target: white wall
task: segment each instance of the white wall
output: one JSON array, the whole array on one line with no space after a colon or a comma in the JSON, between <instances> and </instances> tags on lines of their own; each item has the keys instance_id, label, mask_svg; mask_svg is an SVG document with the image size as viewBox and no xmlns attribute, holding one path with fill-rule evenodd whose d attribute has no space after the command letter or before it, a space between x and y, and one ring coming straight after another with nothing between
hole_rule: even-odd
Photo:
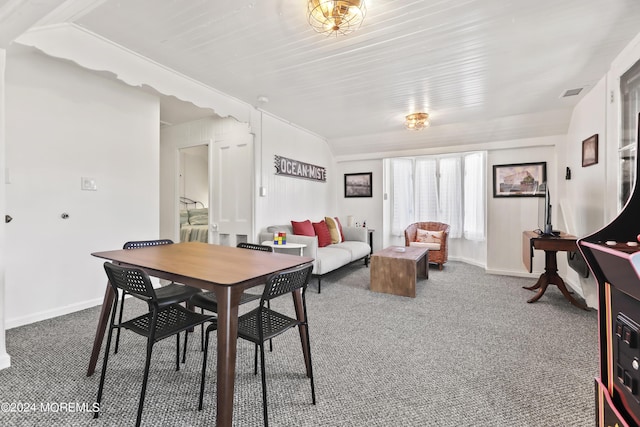
<instances>
[{"instance_id":1,"label":"white wall","mask_svg":"<svg viewBox=\"0 0 640 427\"><path fill-rule=\"evenodd\" d=\"M6 304L5 294L6 248L6 238L4 217L6 213L5 202L6 187L5 184L5 153L6 147L5 128L5 81L6 49L0 49L0 222L0 323L0 370L10 366L10 357L6 351L5 330Z\"/></svg>"},{"instance_id":2,"label":"white wall","mask_svg":"<svg viewBox=\"0 0 640 427\"><path fill-rule=\"evenodd\" d=\"M368 229L373 229L373 251L381 250L383 247L383 195L385 191L383 177L383 160L367 160L358 162L341 162L337 164L336 192L338 211L338 215L343 225L347 225L347 220L348 216L353 216L353 221L361 224L366 221L366 225ZM344 174L351 173L361 173L364 172L372 172L372 198L344 198Z\"/></svg>"},{"instance_id":3,"label":"white wall","mask_svg":"<svg viewBox=\"0 0 640 427\"><path fill-rule=\"evenodd\" d=\"M616 217L619 211L617 204L619 183L618 174L618 153L621 113L620 76L640 59L640 33L613 61L608 72L580 101L573 111L567 137L566 150L557 152L564 163L572 169L572 180L563 181L561 203L568 227L573 227L572 233L581 237L591 234L605 226ZM591 308L597 306L597 290L595 281L591 275L585 279L578 276L574 271L569 269L565 278L584 299ZM581 161L582 141L596 133L599 137L599 163L583 168Z\"/></svg>"},{"instance_id":4,"label":"white wall","mask_svg":"<svg viewBox=\"0 0 640 427\"><path fill-rule=\"evenodd\" d=\"M159 166L159 99L134 89L88 72L66 61L55 60L35 51L11 48L7 58L6 78L6 160L10 181L6 186L6 210L14 219L6 228L6 327L9 328L74 311L101 303L106 282L102 261L91 256L91 252L119 248L127 240L156 238L158 234ZM92 177L97 181L98 191L80 191L81 177ZM61 218L62 212L70 214L67 220Z\"/></svg>"},{"instance_id":5,"label":"white wall","mask_svg":"<svg viewBox=\"0 0 640 427\"><path fill-rule=\"evenodd\" d=\"M558 193L556 175L557 177L556 146L564 147L565 136L552 137L536 138L531 147L488 151L487 184L487 272L496 274L519 275L527 275L528 271L524 267L522 255L522 233L526 230L535 230L538 226L538 208L539 198L535 197L493 198L493 165L538 162L546 162L547 180L550 190L553 207L557 206ZM544 253L539 251L534 258L534 272L541 273L544 269ZM552 209L553 225L558 224L556 219L558 209Z\"/></svg>"},{"instance_id":6,"label":"white wall","mask_svg":"<svg viewBox=\"0 0 640 427\"><path fill-rule=\"evenodd\" d=\"M606 134L606 114L607 100L606 79L603 77L578 104L574 110L567 136L565 150L558 150L560 170L563 166L571 168L571 180L562 179L559 181L561 213L564 228L570 233L580 237L593 233L605 225L606 188L605 183L606 161L604 154L607 143ZM586 301L589 306L593 307L597 306L597 293L596 284L592 276L581 278L572 268L568 270L565 278ZM599 162L593 166L582 167L582 141L598 133L599 141Z\"/></svg>"},{"instance_id":7,"label":"white wall","mask_svg":"<svg viewBox=\"0 0 640 427\"><path fill-rule=\"evenodd\" d=\"M327 216L339 215L336 204L336 193L337 183L341 178L338 173L331 153L325 141L313 134L267 114L263 114L262 123L262 146L260 146L259 113L257 119L253 120L252 128L257 136L256 153L257 160L256 171L256 188L262 184L267 192L265 197L258 196L256 202L256 231L260 232L270 225L279 224L289 224L291 220L302 221L308 219L315 223ZM323 167L327 169L327 181L323 182L284 176L275 174L274 159L275 154L281 156Z\"/></svg>"}]
</instances>

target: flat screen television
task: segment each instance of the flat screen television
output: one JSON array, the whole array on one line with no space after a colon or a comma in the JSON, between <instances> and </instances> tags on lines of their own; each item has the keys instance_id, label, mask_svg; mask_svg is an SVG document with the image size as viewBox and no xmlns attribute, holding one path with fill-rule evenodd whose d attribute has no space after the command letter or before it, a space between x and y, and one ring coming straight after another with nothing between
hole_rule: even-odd
<instances>
[{"instance_id":1,"label":"flat screen television","mask_svg":"<svg viewBox=\"0 0 640 427\"><path fill-rule=\"evenodd\" d=\"M539 234L548 236L554 235L553 231L552 222L552 208L549 190L547 183L546 182L541 184L538 188L538 192L544 194L544 197L539 197L538 210L538 220Z\"/></svg>"}]
</instances>

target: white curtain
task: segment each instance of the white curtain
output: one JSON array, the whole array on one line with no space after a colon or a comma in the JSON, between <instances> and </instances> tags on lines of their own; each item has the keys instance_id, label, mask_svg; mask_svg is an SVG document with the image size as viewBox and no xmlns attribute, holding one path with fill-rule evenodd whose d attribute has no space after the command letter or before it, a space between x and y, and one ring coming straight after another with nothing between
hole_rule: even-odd
<instances>
[{"instance_id":1,"label":"white curtain","mask_svg":"<svg viewBox=\"0 0 640 427\"><path fill-rule=\"evenodd\" d=\"M464 155L464 237L469 240L477 241L481 241L485 239L485 196L486 192L485 185L485 157L483 152Z\"/></svg>"},{"instance_id":2,"label":"white curtain","mask_svg":"<svg viewBox=\"0 0 640 427\"><path fill-rule=\"evenodd\" d=\"M486 152L480 152L442 156L427 156L414 158L401 158L391 159L391 233L395 236L402 236L406 227L411 223L419 221L438 221L450 225L450 238L463 238L480 242L485 239L486 195Z\"/></svg>"},{"instance_id":3,"label":"white curtain","mask_svg":"<svg viewBox=\"0 0 640 427\"><path fill-rule=\"evenodd\" d=\"M414 215L413 208L414 195L412 174L413 160L409 159L398 158L391 160L392 179L392 209L391 213L392 217L392 225L391 234L397 236L402 236L406 227L413 222Z\"/></svg>"},{"instance_id":4,"label":"white curtain","mask_svg":"<svg viewBox=\"0 0 640 427\"><path fill-rule=\"evenodd\" d=\"M463 228L462 217L462 180L461 157L448 157L440 159L440 204L439 221L450 225L450 238L458 238L462 237Z\"/></svg>"},{"instance_id":5,"label":"white curtain","mask_svg":"<svg viewBox=\"0 0 640 427\"><path fill-rule=\"evenodd\" d=\"M416 209L415 221L438 221L438 213L439 209L438 194L437 161L435 158L417 158L415 163Z\"/></svg>"}]
</instances>

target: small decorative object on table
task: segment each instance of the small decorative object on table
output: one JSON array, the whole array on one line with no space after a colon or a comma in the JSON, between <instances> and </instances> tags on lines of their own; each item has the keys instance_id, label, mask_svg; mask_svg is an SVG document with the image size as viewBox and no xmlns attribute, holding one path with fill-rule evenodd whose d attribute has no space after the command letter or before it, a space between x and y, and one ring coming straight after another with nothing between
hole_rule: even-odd
<instances>
[{"instance_id":1,"label":"small decorative object on table","mask_svg":"<svg viewBox=\"0 0 640 427\"><path fill-rule=\"evenodd\" d=\"M286 232L276 232L278 233L274 233L274 242L273 240L274 245L285 245L286 243Z\"/></svg>"}]
</instances>

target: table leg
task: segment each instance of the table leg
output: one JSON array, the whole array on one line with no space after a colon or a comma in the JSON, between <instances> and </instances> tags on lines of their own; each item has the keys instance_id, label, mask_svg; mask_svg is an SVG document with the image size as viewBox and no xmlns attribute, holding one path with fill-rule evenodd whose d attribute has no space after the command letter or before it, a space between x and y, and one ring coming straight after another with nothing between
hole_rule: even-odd
<instances>
[{"instance_id":1,"label":"table leg","mask_svg":"<svg viewBox=\"0 0 640 427\"><path fill-rule=\"evenodd\" d=\"M109 321L109 314L110 314L115 296L113 289L109 282L107 282L105 293L98 321L97 329L95 334L93 347L86 376L93 376L103 341L106 328Z\"/></svg>"},{"instance_id":2,"label":"table leg","mask_svg":"<svg viewBox=\"0 0 640 427\"><path fill-rule=\"evenodd\" d=\"M550 284L556 285L566 299L573 305L584 310L588 310L585 304L582 304L573 298L562 279L557 273L557 251L545 250L545 271L533 286L523 288L530 290L537 290L537 294L526 302L531 303L535 302L541 298Z\"/></svg>"},{"instance_id":3,"label":"table leg","mask_svg":"<svg viewBox=\"0 0 640 427\"><path fill-rule=\"evenodd\" d=\"M429 276L429 256L428 252L427 252L424 258L425 268L425 276L428 280Z\"/></svg>"},{"instance_id":4,"label":"table leg","mask_svg":"<svg viewBox=\"0 0 640 427\"><path fill-rule=\"evenodd\" d=\"M546 291L547 288L550 282L549 281L546 272L541 275L536 284L531 287L522 287L525 289L531 290L533 291L537 289L537 294L526 302L533 303L540 299Z\"/></svg>"},{"instance_id":5,"label":"table leg","mask_svg":"<svg viewBox=\"0 0 640 427\"><path fill-rule=\"evenodd\" d=\"M299 331L303 353L306 369L307 377L311 377L311 370L310 359L308 351L308 347L306 329L307 328L304 324L299 326ZM302 299L302 293L301 289L297 289L292 293L297 320L302 321L307 321L304 317L304 311Z\"/></svg>"},{"instance_id":6,"label":"table leg","mask_svg":"<svg viewBox=\"0 0 640 427\"><path fill-rule=\"evenodd\" d=\"M537 282L533 285L529 287L525 287L523 286L524 289L530 290L534 290L539 289L542 285L542 283L546 281L546 273L543 273L539 278Z\"/></svg>"},{"instance_id":7,"label":"table leg","mask_svg":"<svg viewBox=\"0 0 640 427\"><path fill-rule=\"evenodd\" d=\"M217 325L217 357L217 393L216 426L221 427L230 427L232 424L236 359L237 347L238 319L238 307L242 291L234 287L225 287L215 289L218 302Z\"/></svg>"},{"instance_id":8,"label":"table leg","mask_svg":"<svg viewBox=\"0 0 640 427\"><path fill-rule=\"evenodd\" d=\"M420 276L425 278L428 279L429 277L429 266L428 255L428 251L427 251L424 256L417 261L417 270Z\"/></svg>"},{"instance_id":9,"label":"table leg","mask_svg":"<svg viewBox=\"0 0 640 427\"><path fill-rule=\"evenodd\" d=\"M556 274L548 279L557 286L563 295L569 302L575 306L584 310L588 310L587 306L575 300L566 287L565 283L560 276Z\"/></svg>"}]
</instances>

